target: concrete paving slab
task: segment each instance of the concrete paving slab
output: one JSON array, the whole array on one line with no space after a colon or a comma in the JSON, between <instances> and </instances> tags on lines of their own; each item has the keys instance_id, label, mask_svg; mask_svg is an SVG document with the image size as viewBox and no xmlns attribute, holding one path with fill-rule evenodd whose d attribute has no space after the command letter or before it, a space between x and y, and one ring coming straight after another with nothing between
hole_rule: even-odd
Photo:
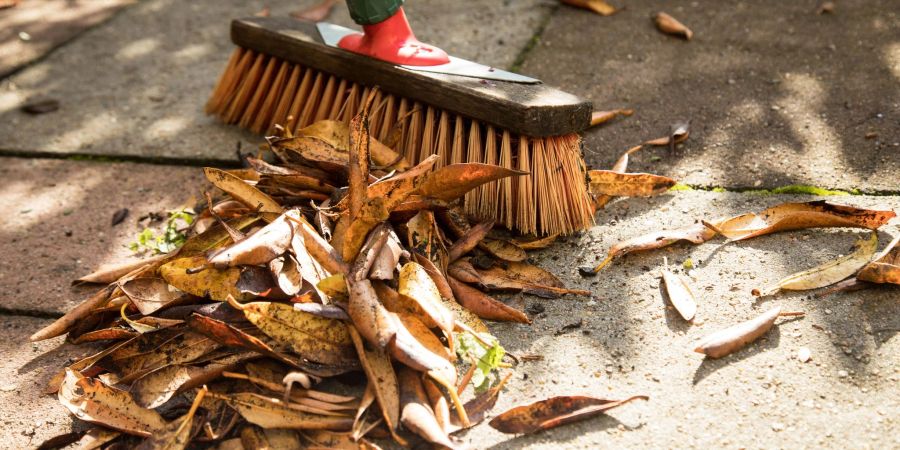
<instances>
[{"instance_id":1,"label":"concrete paving slab","mask_svg":"<svg viewBox=\"0 0 900 450\"><path fill-rule=\"evenodd\" d=\"M85 429L85 423L76 423L66 408L60 405L56 396L43 394L46 384L52 376L68 364L88 355L93 347L65 345L62 337L38 343L30 343L27 336L49 324L50 320L19 316L0 316L0 352L3 356L0 367L0 447L11 449L35 448L46 439L75 430Z\"/></svg>"},{"instance_id":2,"label":"concrete paving slab","mask_svg":"<svg viewBox=\"0 0 900 450\"><path fill-rule=\"evenodd\" d=\"M122 7L133 4L135 0L26 0L13 7L0 10L0 77L5 76L43 56L53 49L75 37L87 29L106 20Z\"/></svg>"},{"instance_id":3,"label":"concrete paving slab","mask_svg":"<svg viewBox=\"0 0 900 450\"><path fill-rule=\"evenodd\" d=\"M0 158L0 201L7 211L0 216L0 266L0 310L50 314L62 314L97 290L90 287L70 287L70 282L102 265L137 259L127 247L149 222L137 220L150 213L165 214L166 210L177 208L193 197L202 200L205 181L201 169L126 163L97 163L77 161ZM129 208L129 214L120 225L111 226L112 214L123 208Z\"/></svg>"},{"instance_id":4,"label":"concrete paving slab","mask_svg":"<svg viewBox=\"0 0 900 450\"><path fill-rule=\"evenodd\" d=\"M598 215L599 225L583 235L560 242L534 256L535 262L561 276L568 286L593 291L591 299L570 297L547 301L528 296L510 301L538 313L532 326L504 324L490 326L510 352L543 355L542 361L521 364L488 419L511 407L558 395L584 394L616 399L644 393L651 400L625 405L606 416L530 436L508 436L482 425L464 436L471 448L511 449L536 448L890 448L898 446L900 425L891 412L900 407L900 320L899 287L837 294L823 299L812 298L806 291L755 301L749 291L842 255L863 232L847 230L810 230L777 234L725 245L721 238L699 246L682 245L625 256L593 278L581 278L575 267L599 262L613 243L664 227L686 226L698 219L759 210L787 201L809 201L811 197L767 196L726 193L687 192L648 199L631 199L612 205ZM774 305L808 314L803 319L783 320L759 342L723 359L706 361L692 350L703 336L756 316ZM665 256L676 269L689 257L696 267L688 273L699 305L695 324L687 324L664 302L657 277ZM831 201L858 206L900 209L900 197L830 197ZM899 231L897 219L879 234L882 247ZM812 359L804 364L796 358L801 346L811 349Z\"/></svg>"},{"instance_id":5,"label":"concrete paving slab","mask_svg":"<svg viewBox=\"0 0 900 450\"><path fill-rule=\"evenodd\" d=\"M672 122L693 119L691 137L676 156L662 149L635 155L631 169L667 174L696 185L744 188L805 184L832 188L897 191L900 166L900 19L896 4L890 0L838 2L832 14L816 15L817 2L717 2L639 0L615 3L626 8L609 18L566 6L558 8L521 71L594 101L596 109L634 108L635 116L586 132L586 155L590 164L608 169L622 151L645 140L665 136ZM694 38L688 42L658 33L650 18L659 11L666 11L693 29Z\"/></svg>"},{"instance_id":6,"label":"concrete paving slab","mask_svg":"<svg viewBox=\"0 0 900 450\"><path fill-rule=\"evenodd\" d=\"M234 127L226 126L203 114L203 107L233 48L229 37L229 19L252 15L269 6L271 16L282 16L319 0L227 0L184 1L151 0L128 9L106 24L90 31L68 47L0 84L0 151L46 153L78 153L155 158L234 160L235 142L255 145L256 139ZM419 38L440 44L454 55L501 67L510 65L550 11L543 0L442 2L437 0L410 2L406 9ZM31 98L54 98L61 102L60 110L49 115L27 116L17 108ZM347 26L352 24L346 9L338 5L330 21Z\"/></svg>"}]
</instances>

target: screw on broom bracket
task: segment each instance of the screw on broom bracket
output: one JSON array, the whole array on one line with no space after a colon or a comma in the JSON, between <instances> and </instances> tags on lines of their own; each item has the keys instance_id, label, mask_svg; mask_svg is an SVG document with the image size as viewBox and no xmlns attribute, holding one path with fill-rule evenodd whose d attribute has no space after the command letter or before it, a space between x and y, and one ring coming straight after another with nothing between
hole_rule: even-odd
<instances>
[{"instance_id":1,"label":"screw on broom bracket","mask_svg":"<svg viewBox=\"0 0 900 450\"><path fill-rule=\"evenodd\" d=\"M499 81L527 84L540 84L540 80L522 75L502 70L456 57L450 56L450 63L431 66L414 66L402 65L396 66L411 71L436 73ZM340 41L343 37L359 32L348 28L325 22L320 22L315 25L323 41L326 45L337 48Z\"/></svg>"}]
</instances>

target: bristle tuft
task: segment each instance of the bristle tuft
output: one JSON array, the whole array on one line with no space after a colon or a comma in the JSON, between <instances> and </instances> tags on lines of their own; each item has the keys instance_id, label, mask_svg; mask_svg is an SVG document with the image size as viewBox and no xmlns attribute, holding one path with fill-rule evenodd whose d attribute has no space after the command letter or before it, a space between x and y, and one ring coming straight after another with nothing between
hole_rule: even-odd
<instances>
[{"instance_id":1,"label":"bristle tuft","mask_svg":"<svg viewBox=\"0 0 900 450\"><path fill-rule=\"evenodd\" d=\"M530 172L531 175L504 179L484 185L466 194L463 204L468 215L483 219L495 219L497 223L527 234L569 234L593 225L593 213L585 179L586 168L581 153L581 140L577 134L548 137L519 136L437 108L378 91L373 100L369 124L373 136L383 141L395 134L397 149L413 164L435 153L440 154L437 166L467 162L490 164ZM226 122L239 125L257 133L267 133L278 123L293 132L320 120L329 119L349 122L363 105L371 89L333 76L245 49L238 48L231 57L206 107L207 113L216 115Z\"/></svg>"}]
</instances>

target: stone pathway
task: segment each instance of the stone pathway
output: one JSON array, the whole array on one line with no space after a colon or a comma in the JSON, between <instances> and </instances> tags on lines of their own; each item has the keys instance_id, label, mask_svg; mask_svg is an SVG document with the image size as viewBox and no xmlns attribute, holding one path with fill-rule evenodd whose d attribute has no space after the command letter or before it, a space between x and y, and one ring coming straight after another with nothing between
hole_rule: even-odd
<instances>
[{"instance_id":1,"label":"stone pathway","mask_svg":"<svg viewBox=\"0 0 900 450\"><path fill-rule=\"evenodd\" d=\"M537 262L560 275L569 286L592 291L592 297L551 300L512 295L508 300L532 314L534 325L496 324L491 329L514 354L543 354L544 360L520 364L493 413L548 396L583 393L616 397L647 394L651 401L631 404L603 417L528 437L505 436L482 424L461 437L472 448L801 448L891 448L900 446L900 353L898 288L880 288L817 299L800 292L755 302L749 291L843 254L864 232L849 230L813 230L779 234L728 245L720 240L624 257L593 278L580 277L575 267L598 262L613 243L648 231L820 197L736 192L798 184L863 191L871 195L823 197L835 203L900 210L900 146L900 114L898 20L888 1L840 1L834 15L816 15L814 2L726 3L630 1L625 11L605 18L544 0L443 2L410 1L407 9L421 39L439 42L454 54L500 67L521 66L521 70L595 101L596 108L633 107L636 115L586 132L585 150L590 163L604 168L629 146L663 134L673 120L693 118L692 137L673 155L656 149L634 155L632 169L669 175L689 184L725 192L696 190L615 202L597 215L598 226L533 255ZM202 106L232 47L227 38L227 20L270 7L272 15L283 15L302 6L303 1L202 1L150 0L135 4L29 67L0 81L0 201L7 207L0 226L0 342L5 358L0 367L0 441L5 448L29 448L54 435L81 427L42 387L55 371L89 349L61 345L62 339L33 344L26 337L91 293L89 288L68 286L71 280L101 265L135 258L126 247L147 223L139 218L201 199L205 187L198 165L235 162L236 143L253 149L261 139L203 116ZM705 361L691 349L698 338L775 306L807 312L803 319L785 320L762 340L723 360ZM684 325L662 299L656 272L665 256L675 266L690 258L696 267L690 273L699 298L699 323ZM648 17L660 7L695 29L695 39L686 43L657 34ZM38 116L24 115L17 107L35 97L60 99L60 111ZM897 219L878 234L882 246L900 231ZM112 227L111 216L122 207L130 210L124 222ZM803 363L795 357L802 346L811 350L811 361ZM331 21L348 25L346 12L338 8Z\"/></svg>"}]
</instances>

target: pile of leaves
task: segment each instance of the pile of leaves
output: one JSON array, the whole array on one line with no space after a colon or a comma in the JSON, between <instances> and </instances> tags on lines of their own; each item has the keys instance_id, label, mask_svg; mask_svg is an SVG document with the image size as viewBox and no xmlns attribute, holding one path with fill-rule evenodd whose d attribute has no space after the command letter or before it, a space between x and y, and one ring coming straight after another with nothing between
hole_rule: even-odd
<instances>
[{"instance_id":1,"label":"pile of leaves","mask_svg":"<svg viewBox=\"0 0 900 450\"><path fill-rule=\"evenodd\" d=\"M47 443L47 448L78 442L82 447L174 449L194 444L222 448L375 448L378 439L391 439L403 445L424 441L451 449L458 446L450 435L478 423L495 402L505 380L499 371L515 361L488 330L482 319L531 323L525 313L490 296L490 291L519 291L549 298L589 292L568 289L553 274L526 262L526 250L549 246L554 237L515 240L496 233L492 222L472 222L461 213L459 199L476 186L523 173L486 164L453 164L435 168L436 155L412 167L388 146L368 136L365 111L348 124L324 120L298 132L269 138L264 148L274 162L247 156L248 168L231 170L205 169L206 178L222 193L206 193L207 207L192 220L177 249L134 263L90 274L80 281L106 284L97 293L31 338L38 341L65 334L75 344L104 343L101 351L67 366L47 386L76 417L96 425L86 432L61 436ZM600 413L628 401L559 397L511 411L494 419L492 426L511 433L535 431ZM475 393L466 404L460 399L471 383Z\"/></svg>"}]
</instances>

